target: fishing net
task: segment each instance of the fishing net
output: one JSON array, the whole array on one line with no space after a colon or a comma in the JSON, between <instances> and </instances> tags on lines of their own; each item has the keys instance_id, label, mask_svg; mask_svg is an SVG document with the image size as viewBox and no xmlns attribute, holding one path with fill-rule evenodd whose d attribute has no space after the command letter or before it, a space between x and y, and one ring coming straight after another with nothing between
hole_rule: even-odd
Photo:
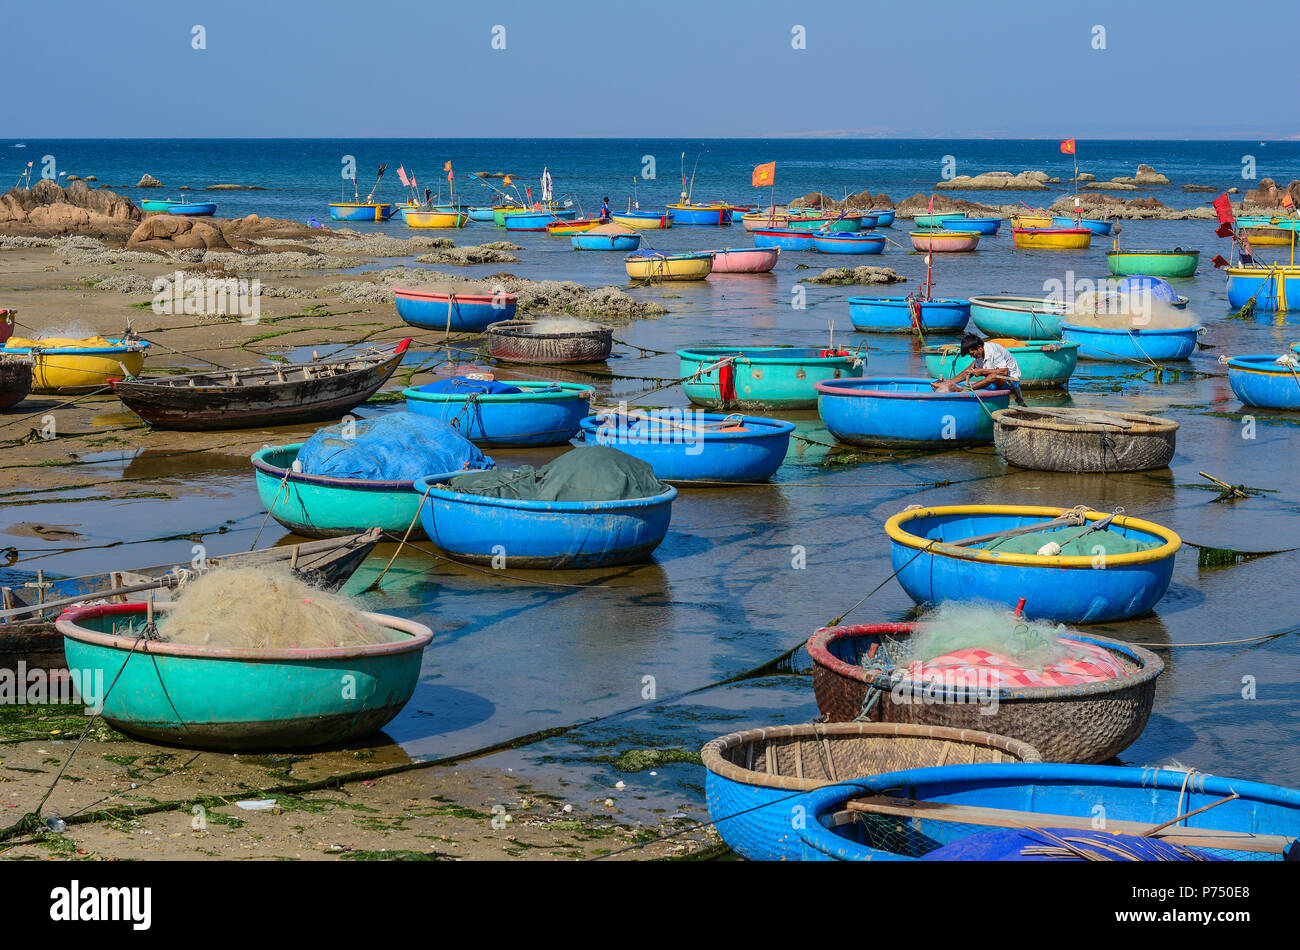
<instances>
[{"instance_id":1,"label":"fishing net","mask_svg":"<svg viewBox=\"0 0 1300 950\"><path fill-rule=\"evenodd\" d=\"M100 336L90 336L78 338L55 336L42 336L35 338L28 338L12 336L5 343L5 348L12 349L27 349L38 346L46 349L59 348L100 348L117 347L121 345Z\"/></svg>"},{"instance_id":2,"label":"fishing net","mask_svg":"<svg viewBox=\"0 0 1300 950\"><path fill-rule=\"evenodd\" d=\"M1194 312L1174 307L1171 303L1144 293L1105 293L1089 291L1078 295L1065 322L1092 328L1116 330L1162 330L1185 329L1197 326L1200 322Z\"/></svg>"},{"instance_id":3,"label":"fishing net","mask_svg":"<svg viewBox=\"0 0 1300 950\"><path fill-rule=\"evenodd\" d=\"M518 469L466 473L451 479L450 486L456 491L493 497L525 500L562 502L622 500L657 496L669 488L655 476L650 464L616 449L600 446L575 448L542 467L522 466Z\"/></svg>"},{"instance_id":4,"label":"fishing net","mask_svg":"<svg viewBox=\"0 0 1300 950\"><path fill-rule=\"evenodd\" d=\"M544 318L534 320L526 332L534 334L586 333L606 329L601 325L574 318L564 317Z\"/></svg>"},{"instance_id":5,"label":"fishing net","mask_svg":"<svg viewBox=\"0 0 1300 950\"><path fill-rule=\"evenodd\" d=\"M431 417L402 412L322 428L302 445L295 464L300 463L302 472L313 475L387 481L409 481L430 474L491 467L495 463L454 428Z\"/></svg>"},{"instance_id":6,"label":"fishing net","mask_svg":"<svg viewBox=\"0 0 1300 950\"><path fill-rule=\"evenodd\" d=\"M1049 544L1059 548L1056 554L1068 556L1111 556L1138 552L1158 547L1162 541L1148 541L1127 536L1111 529L1094 530L1081 534L1083 528L1066 528L1054 531L1036 532L997 539L984 546L983 550L994 550L1001 553L1036 554Z\"/></svg>"},{"instance_id":7,"label":"fishing net","mask_svg":"<svg viewBox=\"0 0 1300 950\"><path fill-rule=\"evenodd\" d=\"M159 618L157 627L162 639L171 643L239 649L306 649L369 645L395 641L402 637L365 617L347 598L312 587L285 568L250 567L246 568L214 568L183 586L172 608Z\"/></svg>"},{"instance_id":8,"label":"fishing net","mask_svg":"<svg viewBox=\"0 0 1300 950\"><path fill-rule=\"evenodd\" d=\"M611 222L607 224L601 225L590 229L585 233L608 235L623 235L627 236L639 234L637 230L620 224Z\"/></svg>"}]
</instances>

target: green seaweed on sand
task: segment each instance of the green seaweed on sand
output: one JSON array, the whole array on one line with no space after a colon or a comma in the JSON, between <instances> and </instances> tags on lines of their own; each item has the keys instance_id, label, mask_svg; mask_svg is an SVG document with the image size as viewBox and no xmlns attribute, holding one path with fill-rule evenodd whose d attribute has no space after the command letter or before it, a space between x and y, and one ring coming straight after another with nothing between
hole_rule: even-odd
<instances>
[{"instance_id":1,"label":"green seaweed on sand","mask_svg":"<svg viewBox=\"0 0 1300 950\"><path fill-rule=\"evenodd\" d=\"M692 750L674 749L635 748L626 750L613 760L613 765L616 770L622 772L639 772L669 764L685 762L698 765L702 764L700 753Z\"/></svg>"},{"instance_id":2,"label":"green seaweed on sand","mask_svg":"<svg viewBox=\"0 0 1300 950\"><path fill-rule=\"evenodd\" d=\"M338 856L344 860L369 861L436 861L445 860L446 856L437 852L421 852L409 850L356 850L342 853ZM333 854L338 853L327 849L324 854Z\"/></svg>"}]
</instances>

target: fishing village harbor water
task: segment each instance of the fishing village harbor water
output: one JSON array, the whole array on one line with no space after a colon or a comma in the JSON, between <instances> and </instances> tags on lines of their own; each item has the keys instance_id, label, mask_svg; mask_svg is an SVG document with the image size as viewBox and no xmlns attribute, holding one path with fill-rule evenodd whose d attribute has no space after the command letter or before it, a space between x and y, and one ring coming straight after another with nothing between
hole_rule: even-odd
<instances>
[{"instance_id":1,"label":"fishing village harbor water","mask_svg":"<svg viewBox=\"0 0 1300 950\"><path fill-rule=\"evenodd\" d=\"M0 507L0 867L32 868L39 917L168 931L182 886L127 862L185 861L217 875L243 860L245 893L269 893L272 861L311 862L283 893L339 884L357 863L461 862L469 875L486 862L693 862L862 861L932 862L914 897L960 862L1050 862L1034 881L1064 893L1068 862L1123 865L1087 885L1086 921L1250 923L1272 869L1231 863L1300 860L1300 656L1294 585L1300 570L1300 264L1300 139L1254 109L1210 123L1177 104L1139 124L1126 112L1029 120L1051 97L993 74L905 114L883 93L861 109L776 92L768 110L718 97L722 75L676 46L668 52L717 102L637 127L601 91L546 85L544 126L529 106L478 136L461 99L501 111L518 65L482 74L453 43L462 88L428 99L443 115L425 132L321 78L353 119L328 122L310 102L282 108L278 135L256 103L225 138L108 136L90 111L75 123L0 121ZM248 64L279 26L213 10L185 51ZM1112 57L1069 108L1115 94L1115 64L1149 77L1118 14L1074 39ZM553 25L503 9L484 54L515 65ZM777 74L831 30L781 11ZM1019 883L999 869L967 869L962 901ZM584 21L569 39L596 47L611 37ZM679 88L645 64L644 89ZM1047 45L1061 71L1079 51Z\"/></svg>"}]
</instances>

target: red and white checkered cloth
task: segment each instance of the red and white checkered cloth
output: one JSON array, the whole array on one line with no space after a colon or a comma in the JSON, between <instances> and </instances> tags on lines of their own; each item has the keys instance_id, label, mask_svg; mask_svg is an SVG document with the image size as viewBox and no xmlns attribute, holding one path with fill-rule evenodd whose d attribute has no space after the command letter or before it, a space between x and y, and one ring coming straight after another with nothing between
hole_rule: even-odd
<instances>
[{"instance_id":1,"label":"red and white checkered cloth","mask_svg":"<svg viewBox=\"0 0 1300 950\"><path fill-rule=\"evenodd\" d=\"M979 648L963 649L922 662L914 662L907 669L908 679L931 683L937 679L947 685L967 689L984 689L1002 687L1043 687L1076 685L1123 676L1125 671L1117 659L1102 647L1070 640L1068 646L1073 655L1047 664L1041 670L1025 668L1006 656Z\"/></svg>"}]
</instances>

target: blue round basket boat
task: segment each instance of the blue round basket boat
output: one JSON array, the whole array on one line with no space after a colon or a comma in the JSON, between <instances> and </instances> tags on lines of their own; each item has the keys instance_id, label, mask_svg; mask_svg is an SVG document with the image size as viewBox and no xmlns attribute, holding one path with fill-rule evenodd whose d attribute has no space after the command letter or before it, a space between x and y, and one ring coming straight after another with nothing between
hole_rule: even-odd
<instances>
[{"instance_id":1,"label":"blue round basket boat","mask_svg":"<svg viewBox=\"0 0 1300 950\"><path fill-rule=\"evenodd\" d=\"M553 502L513 499L458 492L446 484L459 473L432 474L414 482L416 497L427 495L419 512L425 533L436 546L457 560L499 566L502 558L506 569L580 569L623 565L647 560L666 535L677 490L670 485L666 491L651 497L607 501Z\"/></svg>"},{"instance_id":2,"label":"blue round basket boat","mask_svg":"<svg viewBox=\"0 0 1300 950\"><path fill-rule=\"evenodd\" d=\"M1153 833L1154 841L1195 850L1222 860L1282 860L1297 857L1296 839L1300 834L1300 792L1272 785L1181 770L1040 762L1028 763L950 765L880 774L825 787L799 798L808 816L800 835L802 860L907 860L925 857L954 842L998 828L1022 827L1032 821L1043 826L1094 830L1097 815L1105 815L1105 830L1140 835L1205 806L1214 806Z\"/></svg>"},{"instance_id":3,"label":"blue round basket boat","mask_svg":"<svg viewBox=\"0 0 1300 950\"><path fill-rule=\"evenodd\" d=\"M1005 553L954 543L996 532L1025 527L1063 516L1069 509L1056 507L1001 505L956 505L903 510L889 519L884 527L891 543L891 559L901 585L917 604L980 600L1012 606L1025 597L1025 617L1069 623L1095 623L1130 619L1150 612L1169 587L1175 555L1182 543L1177 533L1157 524L1127 516L1115 516L1108 528L1127 537L1157 544L1151 549L1102 557ZM1083 518L1090 522L1109 517L1103 512L1083 511ZM1065 539L1078 532L1077 527L1044 528L1062 532Z\"/></svg>"},{"instance_id":4,"label":"blue round basket boat","mask_svg":"<svg viewBox=\"0 0 1300 950\"><path fill-rule=\"evenodd\" d=\"M488 394L444 392L428 392L420 387L404 389L407 412L433 417L455 428L469 440L482 445L516 447L557 445L566 443L576 435L583 419L590 413L589 399L595 387L582 384L511 380L501 380L504 384L522 389L521 393Z\"/></svg>"},{"instance_id":5,"label":"blue round basket boat","mask_svg":"<svg viewBox=\"0 0 1300 950\"><path fill-rule=\"evenodd\" d=\"M840 442L867 447L899 447L950 448L991 443L993 439L992 413L1009 405L1010 390L1004 389L947 393L933 391L928 379L904 378L864 378L817 384L819 414L834 437Z\"/></svg>"},{"instance_id":6,"label":"blue round basket boat","mask_svg":"<svg viewBox=\"0 0 1300 950\"><path fill-rule=\"evenodd\" d=\"M1234 393L1247 406L1274 409L1300 410L1300 370L1294 362L1283 362L1284 358L1294 361L1295 357L1280 357L1264 354L1233 357L1227 361L1229 382Z\"/></svg>"},{"instance_id":7,"label":"blue round basket boat","mask_svg":"<svg viewBox=\"0 0 1300 950\"><path fill-rule=\"evenodd\" d=\"M597 414L581 421L583 435L588 444L611 446L650 464L657 478L672 481L759 482L768 480L784 462L794 424L782 420L751 416L712 414L689 410L657 410L638 414Z\"/></svg>"},{"instance_id":8,"label":"blue round basket boat","mask_svg":"<svg viewBox=\"0 0 1300 950\"><path fill-rule=\"evenodd\" d=\"M801 230L773 228L764 228L751 231L753 237L754 245L758 247L777 247L783 250L792 251L814 251L814 233L806 230Z\"/></svg>"},{"instance_id":9,"label":"blue round basket boat","mask_svg":"<svg viewBox=\"0 0 1300 950\"><path fill-rule=\"evenodd\" d=\"M1196 349L1198 336L1204 328L1200 326L1176 329L1107 329L1088 327L1062 322L1060 326L1061 339L1065 342L1078 343L1078 358L1100 361L1135 361L1142 362L1188 359Z\"/></svg>"},{"instance_id":10,"label":"blue round basket boat","mask_svg":"<svg viewBox=\"0 0 1300 950\"><path fill-rule=\"evenodd\" d=\"M967 217L958 219L949 219L943 223L943 228L952 231L963 231L974 232L984 235L997 235L1003 219L994 217Z\"/></svg>"},{"instance_id":11,"label":"blue round basket boat","mask_svg":"<svg viewBox=\"0 0 1300 950\"><path fill-rule=\"evenodd\" d=\"M872 297L856 296L847 298L850 320L856 330L867 332L892 333L913 333L918 329L914 324L909 297ZM920 331L924 334L960 334L968 322L971 306L967 299L941 299L917 302L920 312Z\"/></svg>"},{"instance_id":12,"label":"blue round basket boat","mask_svg":"<svg viewBox=\"0 0 1300 950\"><path fill-rule=\"evenodd\" d=\"M754 729L717 738L704 745L700 756L707 771L705 792L711 820L731 850L749 860L798 860L802 854L798 830L806 813L800 806L802 794L833 783L839 778L939 765L954 758L979 763L1038 762L1042 756L1028 743L973 730L891 723L810 723Z\"/></svg>"},{"instance_id":13,"label":"blue round basket boat","mask_svg":"<svg viewBox=\"0 0 1300 950\"><path fill-rule=\"evenodd\" d=\"M883 253L886 243L886 237L870 231L863 231L858 233L844 232L831 232L825 233L813 232L813 249L821 253L866 255Z\"/></svg>"},{"instance_id":14,"label":"blue round basket boat","mask_svg":"<svg viewBox=\"0 0 1300 950\"><path fill-rule=\"evenodd\" d=\"M640 233L622 234L580 232L572 235L570 240L575 249L584 250L621 251L626 252L638 250L641 240Z\"/></svg>"},{"instance_id":15,"label":"blue round basket boat","mask_svg":"<svg viewBox=\"0 0 1300 950\"><path fill-rule=\"evenodd\" d=\"M407 324L425 329L452 332L481 332L494 322L513 318L517 308L517 297L513 294L469 294L443 293L395 287L394 296L397 313Z\"/></svg>"},{"instance_id":16,"label":"blue round basket boat","mask_svg":"<svg viewBox=\"0 0 1300 950\"><path fill-rule=\"evenodd\" d=\"M876 217L876 224L873 226L884 227L890 227L894 223L896 216L896 212L893 208L883 210L873 210L868 213Z\"/></svg>"},{"instance_id":17,"label":"blue round basket boat","mask_svg":"<svg viewBox=\"0 0 1300 950\"><path fill-rule=\"evenodd\" d=\"M433 636L428 627L409 620L369 612L365 617L391 631L392 642L356 646L268 650L204 646L140 639L136 634L116 633L130 622L143 629L147 610L144 604L103 604L71 609L57 621L70 669L117 685L103 699L102 717L119 730L148 740L194 747L234 750L306 748L334 743L378 730L395 717L412 695L420 674L422 653ZM174 605L160 604L153 608L163 615ZM351 682L352 689L340 690L340 682Z\"/></svg>"},{"instance_id":18,"label":"blue round basket boat","mask_svg":"<svg viewBox=\"0 0 1300 950\"><path fill-rule=\"evenodd\" d=\"M1060 339L1060 320L1069 312L1064 304L1056 300L1018 295L982 295L970 298L970 319L980 331L992 338L1035 339Z\"/></svg>"},{"instance_id":19,"label":"blue round basket boat","mask_svg":"<svg viewBox=\"0 0 1300 950\"><path fill-rule=\"evenodd\" d=\"M1066 228L1085 228L1098 235L1107 235L1111 233L1113 222L1098 219L1076 218L1072 216L1053 216L1052 221L1053 227Z\"/></svg>"},{"instance_id":20,"label":"blue round basket boat","mask_svg":"<svg viewBox=\"0 0 1300 950\"><path fill-rule=\"evenodd\" d=\"M695 346L677 351L683 390L693 404L708 408L733 409L811 409L818 403L815 383L848 377L861 377L866 360L855 350L758 345L741 347L727 346Z\"/></svg>"}]
</instances>

